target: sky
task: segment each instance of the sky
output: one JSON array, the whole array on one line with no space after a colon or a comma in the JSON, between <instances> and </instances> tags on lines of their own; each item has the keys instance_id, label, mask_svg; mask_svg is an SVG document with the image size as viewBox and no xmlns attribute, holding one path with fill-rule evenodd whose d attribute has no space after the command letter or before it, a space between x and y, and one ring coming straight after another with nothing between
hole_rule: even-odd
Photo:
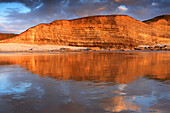
<instances>
[{"instance_id":1,"label":"sky","mask_svg":"<svg viewBox=\"0 0 170 113\"><path fill-rule=\"evenodd\" d=\"M72 19L89 16L98 15L127 15L141 21L149 19L159 15L170 14L170 0L0 0L0 33L16 33L18 34L28 29L28 28L32 27L41 23L50 23L55 20L66 19Z\"/></svg>"}]
</instances>

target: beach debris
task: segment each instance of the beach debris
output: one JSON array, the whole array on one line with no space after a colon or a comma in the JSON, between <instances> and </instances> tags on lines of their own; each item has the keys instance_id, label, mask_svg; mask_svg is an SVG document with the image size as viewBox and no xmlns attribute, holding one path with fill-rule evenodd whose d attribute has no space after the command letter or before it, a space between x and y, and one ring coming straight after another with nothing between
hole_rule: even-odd
<instances>
[{"instance_id":1,"label":"beach debris","mask_svg":"<svg viewBox=\"0 0 170 113\"><path fill-rule=\"evenodd\" d=\"M156 45L138 45L140 46L133 48L136 50L156 50L154 51L161 50L170 50L170 45L164 45L158 44Z\"/></svg>"}]
</instances>

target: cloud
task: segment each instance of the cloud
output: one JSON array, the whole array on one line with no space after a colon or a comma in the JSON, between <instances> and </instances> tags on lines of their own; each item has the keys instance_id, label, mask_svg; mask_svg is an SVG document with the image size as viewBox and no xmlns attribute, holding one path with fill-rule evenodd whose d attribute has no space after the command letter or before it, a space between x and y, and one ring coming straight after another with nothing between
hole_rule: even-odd
<instances>
[{"instance_id":1,"label":"cloud","mask_svg":"<svg viewBox=\"0 0 170 113\"><path fill-rule=\"evenodd\" d=\"M122 5L118 6L118 9L122 11L124 11L128 10L126 6Z\"/></svg>"},{"instance_id":2,"label":"cloud","mask_svg":"<svg viewBox=\"0 0 170 113\"><path fill-rule=\"evenodd\" d=\"M122 1L124 1L124 0L114 0L115 2L117 2L117 3L121 3ZM126 1L126 0L125 0Z\"/></svg>"},{"instance_id":3,"label":"cloud","mask_svg":"<svg viewBox=\"0 0 170 113\"><path fill-rule=\"evenodd\" d=\"M1 22L5 22L7 20L5 18L1 18L1 15L0 18L0 25L1 23Z\"/></svg>"},{"instance_id":4,"label":"cloud","mask_svg":"<svg viewBox=\"0 0 170 113\"><path fill-rule=\"evenodd\" d=\"M15 27L12 27L2 23L0 23L0 31L3 33L21 33L22 31L23 30L18 30L16 29L15 31Z\"/></svg>"},{"instance_id":5,"label":"cloud","mask_svg":"<svg viewBox=\"0 0 170 113\"><path fill-rule=\"evenodd\" d=\"M22 32L23 31L15 30L5 29L1 29L2 33L13 33L18 34Z\"/></svg>"},{"instance_id":6,"label":"cloud","mask_svg":"<svg viewBox=\"0 0 170 113\"><path fill-rule=\"evenodd\" d=\"M153 1L152 6L154 6L158 5L158 4L154 2Z\"/></svg>"},{"instance_id":7,"label":"cloud","mask_svg":"<svg viewBox=\"0 0 170 113\"><path fill-rule=\"evenodd\" d=\"M53 21L57 19L70 19L77 18L85 16L100 15L121 14L125 14L134 17L139 20L144 20L156 16L164 14L170 14L170 0L0 0L0 3L17 3L22 4L30 10L26 12L23 12L16 9L6 9L6 11L7 15L3 15L3 18L6 20L2 22L10 28L8 29L13 29L19 31L23 31L30 27L34 26L40 23L48 23ZM3 27L1 26L0 32Z\"/></svg>"},{"instance_id":8,"label":"cloud","mask_svg":"<svg viewBox=\"0 0 170 113\"><path fill-rule=\"evenodd\" d=\"M8 26L2 23L0 23L0 27L7 28L8 28Z\"/></svg>"},{"instance_id":9,"label":"cloud","mask_svg":"<svg viewBox=\"0 0 170 113\"><path fill-rule=\"evenodd\" d=\"M106 9L103 7L99 8L98 7L97 11L101 11Z\"/></svg>"}]
</instances>

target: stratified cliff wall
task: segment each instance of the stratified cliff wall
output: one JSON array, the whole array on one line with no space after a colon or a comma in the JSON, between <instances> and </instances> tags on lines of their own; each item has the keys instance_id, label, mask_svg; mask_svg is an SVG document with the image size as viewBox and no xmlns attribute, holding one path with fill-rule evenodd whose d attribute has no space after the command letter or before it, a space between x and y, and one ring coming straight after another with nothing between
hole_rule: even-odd
<instances>
[{"instance_id":1,"label":"stratified cliff wall","mask_svg":"<svg viewBox=\"0 0 170 113\"><path fill-rule=\"evenodd\" d=\"M163 18L153 21L154 20L149 20L144 22L135 20L131 17L123 15L109 15L107 16L94 16L71 20L56 20L49 24L40 24L34 27L30 28L26 31L22 33L18 36L13 39L7 41L10 42L22 43L41 44L49 44L66 45L77 46L96 47L94 46L101 47L120 47L124 48L129 47L133 47L139 45L147 44L151 45L156 44L165 44L170 43L170 21ZM169 14L166 18L170 18Z\"/></svg>"},{"instance_id":2,"label":"stratified cliff wall","mask_svg":"<svg viewBox=\"0 0 170 113\"><path fill-rule=\"evenodd\" d=\"M163 16L159 16L149 20L144 21L144 23L148 24L151 28L152 32L152 36L154 36L162 38L169 38L170 40L170 15L161 15Z\"/></svg>"}]
</instances>

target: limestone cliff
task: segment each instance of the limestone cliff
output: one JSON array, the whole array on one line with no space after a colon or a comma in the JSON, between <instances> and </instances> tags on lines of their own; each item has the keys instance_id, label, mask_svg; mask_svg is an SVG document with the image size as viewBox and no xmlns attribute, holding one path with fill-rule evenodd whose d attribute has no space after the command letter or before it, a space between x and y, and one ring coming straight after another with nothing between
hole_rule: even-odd
<instances>
[{"instance_id":1,"label":"limestone cliff","mask_svg":"<svg viewBox=\"0 0 170 113\"><path fill-rule=\"evenodd\" d=\"M152 30L153 31L152 34L154 36L162 38L169 38L170 40L170 15L161 15L163 16L159 16L149 20L145 21L143 21L152 27L151 31Z\"/></svg>"},{"instance_id":2,"label":"limestone cliff","mask_svg":"<svg viewBox=\"0 0 170 113\"><path fill-rule=\"evenodd\" d=\"M8 41L6 42L28 43L37 44L49 44L66 45L77 46L96 47L94 46L103 47L123 47L121 48L129 47L133 47L139 45L147 44L151 45L156 44L165 44L170 43L170 20L169 22L170 15L161 16L144 22L136 20L131 17L124 15L107 15L105 16L93 16L87 17L71 20L58 20L51 22L53 23L45 24L40 24L34 27L30 28L26 31L22 33L18 36L10 40L6 40Z\"/></svg>"}]
</instances>

